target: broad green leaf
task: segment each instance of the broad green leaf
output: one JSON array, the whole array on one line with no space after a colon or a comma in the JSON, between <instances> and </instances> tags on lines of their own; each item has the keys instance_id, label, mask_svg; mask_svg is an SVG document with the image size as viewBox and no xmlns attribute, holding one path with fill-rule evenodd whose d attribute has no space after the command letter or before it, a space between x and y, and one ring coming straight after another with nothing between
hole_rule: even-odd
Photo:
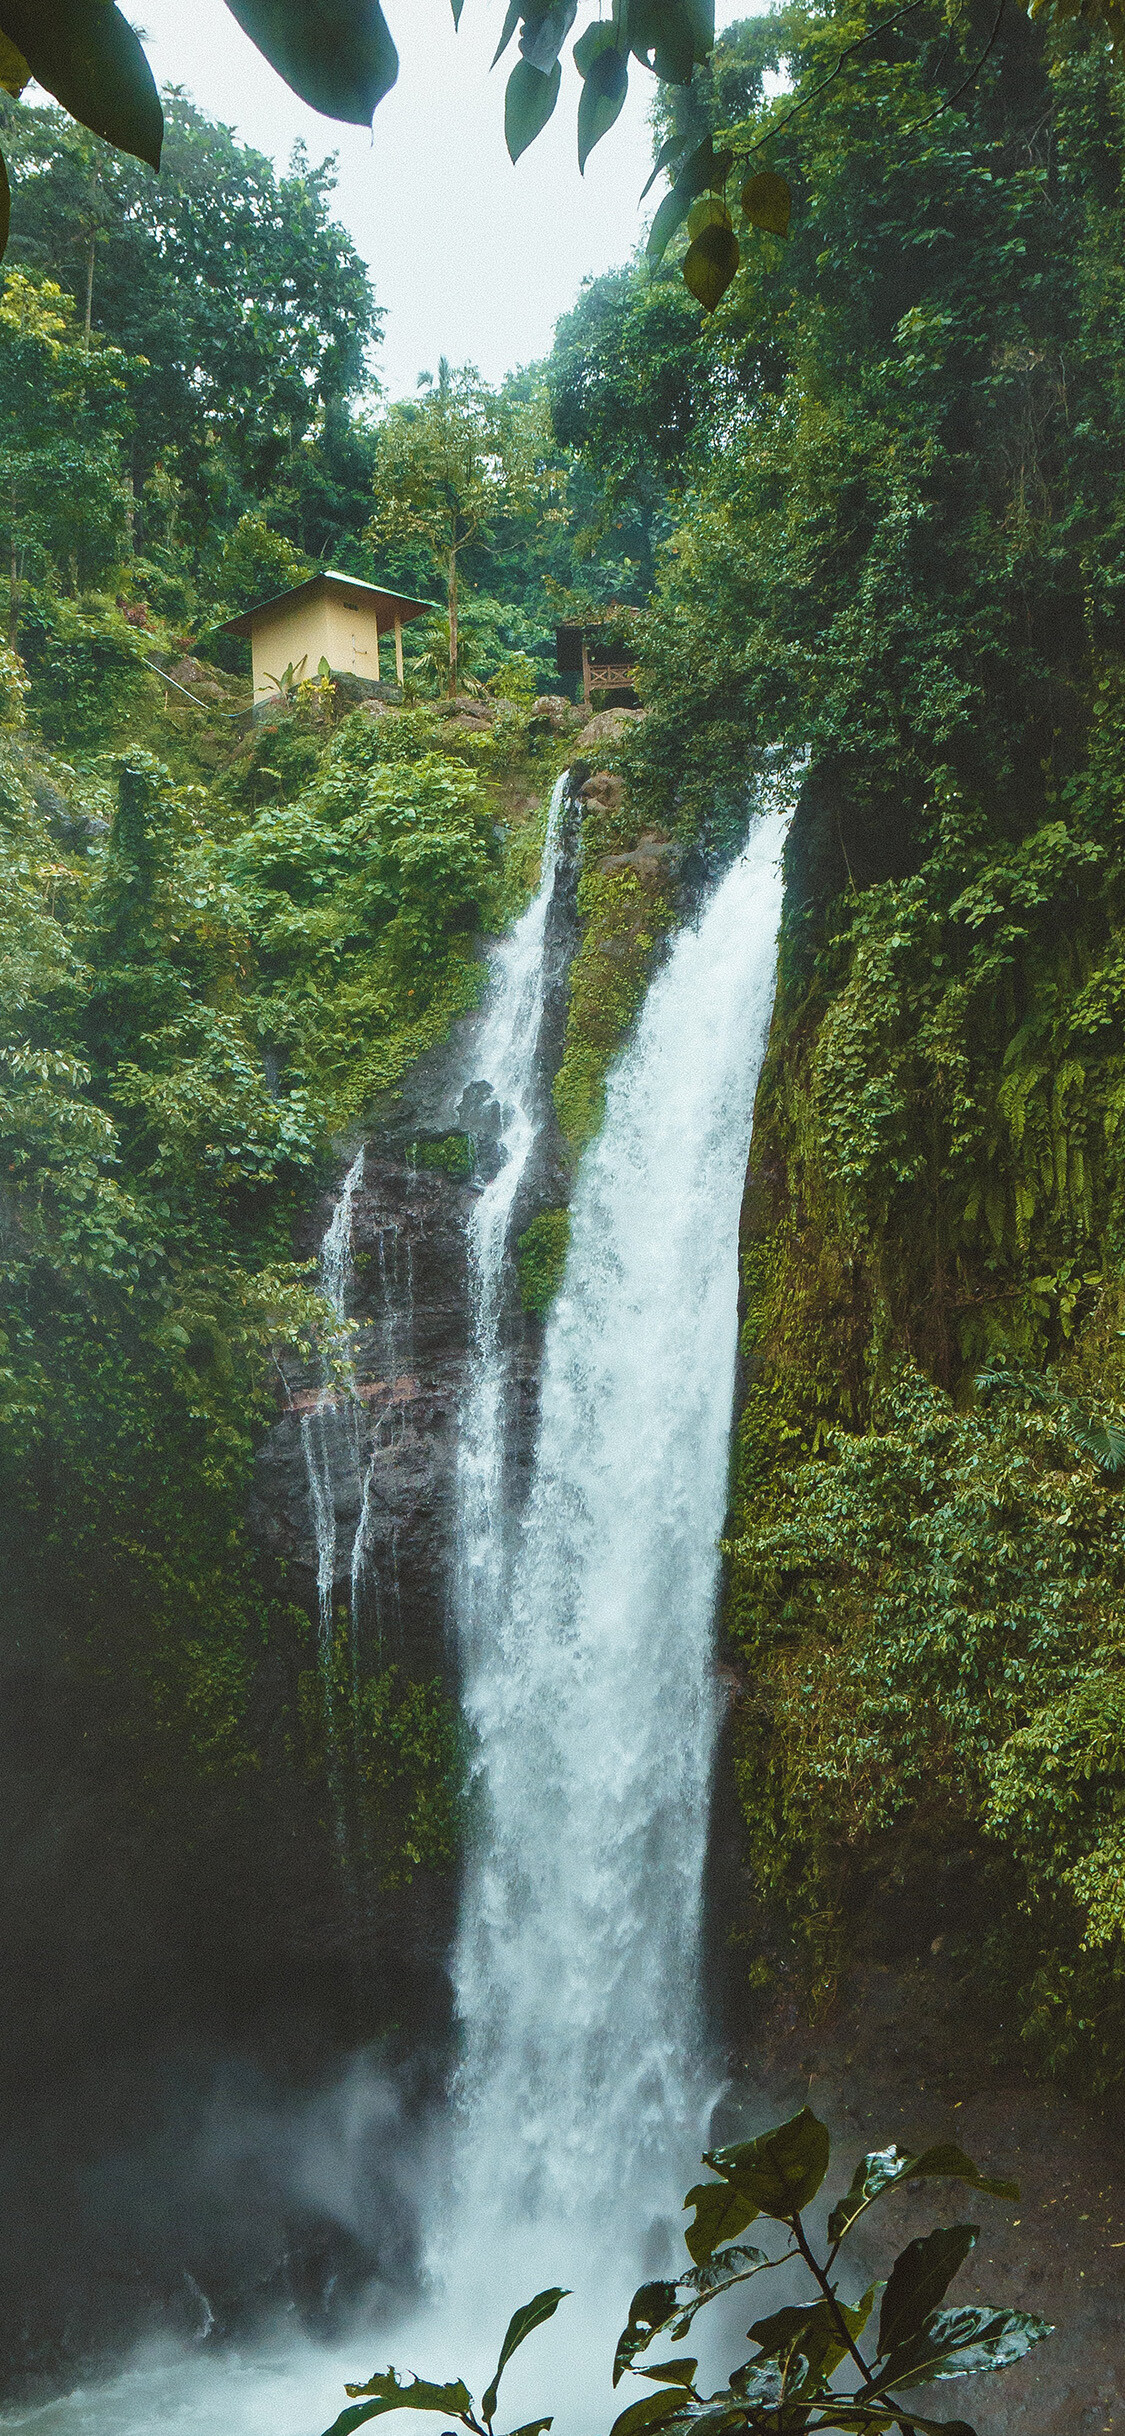
<instances>
[{"instance_id":1,"label":"broad green leaf","mask_svg":"<svg viewBox=\"0 0 1125 2436\"><path fill-rule=\"evenodd\" d=\"M673 133L661 145L655 159L652 169L638 199L643 203L658 175L678 159L684 148L683 137Z\"/></svg>"},{"instance_id":2,"label":"broad green leaf","mask_svg":"<svg viewBox=\"0 0 1125 2436\"><path fill-rule=\"evenodd\" d=\"M459 30L460 19L463 10L464 0L451 0L452 10L454 18L455 29Z\"/></svg>"},{"instance_id":3,"label":"broad green leaf","mask_svg":"<svg viewBox=\"0 0 1125 2436\"><path fill-rule=\"evenodd\" d=\"M786 2123L752 2141L731 2145L707 2154L703 2160L753 2204L753 2211L786 2222L811 2202L821 2186L830 2156L830 2138L826 2128L807 2107Z\"/></svg>"},{"instance_id":4,"label":"broad green leaf","mask_svg":"<svg viewBox=\"0 0 1125 2436\"><path fill-rule=\"evenodd\" d=\"M511 2436L544 2436L553 2427L553 2418L549 2416L526 2424L511 2432Z\"/></svg>"},{"instance_id":5,"label":"broad green leaf","mask_svg":"<svg viewBox=\"0 0 1125 2436\"><path fill-rule=\"evenodd\" d=\"M714 0L629 0L628 33L630 48L663 81L681 85L690 81L694 65L705 60L714 44Z\"/></svg>"},{"instance_id":6,"label":"broad green leaf","mask_svg":"<svg viewBox=\"0 0 1125 2436\"><path fill-rule=\"evenodd\" d=\"M716 153L709 134L683 164L669 192L662 200L655 214L646 249L648 257L653 262L659 261L676 231L686 217L695 198L709 188L714 191L721 189L729 172L733 157L728 150Z\"/></svg>"},{"instance_id":7,"label":"broad green leaf","mask_svg":"<svg viewBox=\"0 0 1125 2436\"><path fill-rule=\"evenodd\" d=\"M509 0L501 32L491 64L495 67L503 53L507 48L520 21L524 0Z\"/></svg>"},{"instance_id":8,"label":"broad green leaf","mask_svg":"<svg viewBox=\"0 0 1125 2436\"><path fill-rule=\"evenodd\" d=\"M938 2228L908 2244L894 2264L882 2303L879 2325L879 2357L886 2357L916 2335L944 2297L951 2280L977 2243L980 2228L966 2224L948 2228Z\"/></svg>"},{"instance_id":9,"label":"broad green leaf","mask_svg":"<svg viewBox=\"0 0 1125 2436\"><path fill-rule=\"evenodd\" d=\"M699 2309L721 2291L748 2279L777 2262L755 2247L731 2243L686 2271L677 2283L654 2283L640 2288L632 2302L629 2320L618 2342L612 2379L616 2386L625 2368L634 2365L638 2353L645 2351L657 2332L667 2329L675 2341L683 2338Z\"/></svg>"},{"instance_id":10,"label":"broad green leaf","mask_svg":"<svg viewBox=\"0 0 1125 2436\"><path fill-rule=\"evenodd\" d=\"M837 2300L835 2307L825 2298L809 2304L784 2307L749 2328L750 2338L759 2343L761 2358L781 2360L789 2369L787 2389L795 2393L820 2391L848 2351L848 2337L854 2342L863 2331L880 2287L874 2284L854 2307ZM804 2379L794 2382L791 2363L798 2354L807 2365Z\"/></svg>"},{"instance_id":11,"label":"broad green leaf","mask_svg":"<svg viewBox=\"0 0 1125 2436\"><path fill-rule=\"evenodd\" d=\"M551 73L545 75L521 57L508 79L505 96L505 137L510 157L514 163L540 132L554 110L561 82L561 67L557 60Z\"/></svg>"},{"instance_id":12,"label":"broad green leaf","mask_svg":"<svg viewBox=\"0 0 1125 2436\"><path fill-rule=\"evenodd\" d=\"M111 0L55 0L46 8L40 0L3 0L4 31L11 46L22 56L31 73L76 120L109 142L158 168L163 134L163 116L152 73L135 31Z\"/></svg>"},{"instance_id":13,"label":"broad green leaf","mask_svg":"<svg viewBox=\"0 0 1125 2436\"><path fill-rule=\"evenodd\" d=\"M11 196L6 164L0 154L0 260L7 249L10 227Z\"/></svg>"},{"instance_id":14,"label":"broad green leaf","mask_svg":"<svg viewBox=\"0 0 1125 2436\"><path fill-rule=\"evenodd\" d=\"M713 224L702 230L689 247L682 266L684 282L706 311L714 311L738 270L740 259L738 242L731 228Z\"/></svg>"},{"instance_id":15,"label":"broad green leaf","mask_svg":"<svg viewBox=\"0 0 1125 2436\"><path fill-rule=\"evenodd\" d=\"M693 2388L698 2362L695 2358L686 2357L681 2360L668 2360L642 2369L639 2373L647 2378L665 2380L667 2384L676 2383L689 2389Z\"/></svg>"},{"instance_id":16,"label":"broad green leaf","mask_svg":"<svg viewBox=\"0 0 1125 2436\"><path fill-rule=\"evenodd\" d=\"M523 28L520 39L521 55L542 74L550 75L559 60L562 46L573 23L577 8L576 0L534 0L523 0Z\"/></svg>"},{"instance_id":17,"label":"broad green leaf","mask_svg":"<svg viewBox=\"0 0 1125 2436\"><path fill-rule=\"evenodd\" d=\"M485 2420L491 2422L496 2409L499 2382L506 2364L528 2335L554 2315L562 2298L570 2296L566 2288L553 2287L544 2290L514 2312L502 2344L496 2370L489 2386L482 2398L481 2411Z\"/></svg>"},{"instance_id":18,"label":"broad green leaf","mask_svg":"<svg viewBox=\"0 0 1125 2436\"><path fill-rule=\"evenodd\" d=\"M874 2391L883 2394L889 2389L998 2370L1023 2357L1034 2345L1055 2330L1046 2321L1023 2313L984 2306L934 2311L919 2334L892 2354L879 2374Z\"/></svg>"},{"instance_id":19,"label":"broad green leaf","mask_svg":"<svg viewBox=\"0 0 1125 2436\"><path fill-rule=\"evenodd\" d=\"M684 2234L690 2256L699 2264L708 2262L721 2244L736 2237L761 2211L741 2193L723 2181L695 2186L687 2195L683 2206L695 2206L695 2220Z\"/></svg>"},{"instance_id":20,"label":"broad green leaf","mask_svg":"<svg viewBox=\"0 0 1125 2436\"><path fill-rule=\"evenodd\" d=\"M698 200L693 206L688 218L688 234L693 241L707 226L718 226L728 229L732 226L730 213L721 197L709 193Z\"/></svg>"},{"instance_id":21,"label":"broad green leaf","mask_svg":"<svg viewBox=\"0 0 1125 2436\"><path fill-rule=\"evenodd\" d=\"M31 72L27 61L22 53L4 32L0 30L0 87L12 97L18 99L29 80Z\"/></svg>"},{"instance_id":22,"label":"broad green leaf","mask_svg":"<svg viewBox=\"0 0 1125 2436\"><path fill-rule=\"evenodd\" d=\"M409 2386L399 2386L393 2369L373 2377L365 2387L346 2385L345 2390L349 2395L374 2397L356 2401L335 2420L324 2436L351 2436L351 2432L376 2417L401 2408L441 2412L443 2416L459 2416L472 2409L472 2397L462 2382L440 2388L418 2380Z\"/></svg>"},{"instance_id":23,"label":"broad green leaf","mask_svg":"<svg viewBox=\"0 0 1125 2436\"><path fill-rule=\"evenodd\" d=\"M646 2436L646 2432L661 2426L683 2410L686 2399L682 2388L676 2386L645 2395L622 2412L612 2425L611 2436Z\"/></svg>"},{"instance_id":24,"label":"broad green leaf","mask_svg":"<svg viewBox=\"0 0 1125 2436\"><path fill-rule=\"evenodd\" d=\"M638 2351L642 2350L676 2313L678 2305L678 2285L665 2281L648 2283L636 2291L631 2302L627 2323L619 2338L615 2354L612 2382L615 2388L626 2368L631 2366Z\"/></svg>"},{"instance_id":25,"label":"broad green leaf","mask_svg":"<svg viewBox=\"0 0 1125 2436\"><path fill-rule=\"evenodd\" d=\"M746 218L753 224L784 238L788 233L791 210L791 192L786 180L777 173L763 170L750 177L742 189L741 208Z\"/></svg>"},{"instance_id":26,"label":"broad green leaf","mask_svg":"<svg viewBox=\"0 0 1125 2436\"><path fill-rule=\"evenodd\" d=\"M396 82L399 57L377 0L226 0L232 14L287 84L314 108L331 117L355 124L370 124L377 104Z\"/></svg>"},{"instance_id":27,"label":"broad green leaf","mask_svg":"<svg viewBox=\"0 0 1125 2436\"><path fill-rule=\"evenodd\" d=\"M447 2412L456 2415L472 2408L472 2398L462 2380L440 2385L415 2378L408 2384L400 2384L393 2368L376 2373L364 2384L345 2384L345 2391L351 2398L375 2397L385 2409L407 2407L422 2410Z\"/></svg>"},{"instance_id":28,"label":"broad green leaf","mask_svg":"<svg viewBox=\"0 0 1125 2436\"><path fill-rule=\"evenodd\" d=\"M939 2143L915 2154L893 2145L862 2158L847 2194L833 2207L828 2220L829 2239L837 2245L864 2210L886 2189L910 2180L930 2178L959 2180L982 2193L1018 2201L1019 2185L1012 2182L984 2176L969 2157L953 2143Z\"/></svg>"},{"instance_id":29,"label":"broad green leaf","mask_svg":"<svg viewBox=\"0 0 1125 2436\"><path fill-rule=\"evenodd\" d=\"M628 60L618 46L613 25L594 24L589 27L574 48L574 56L584 80L578 108L578 151L580 171L584 171L587 159L594 146L614 124L626 98L628 87Z\"/></svg>"}]
</instances>

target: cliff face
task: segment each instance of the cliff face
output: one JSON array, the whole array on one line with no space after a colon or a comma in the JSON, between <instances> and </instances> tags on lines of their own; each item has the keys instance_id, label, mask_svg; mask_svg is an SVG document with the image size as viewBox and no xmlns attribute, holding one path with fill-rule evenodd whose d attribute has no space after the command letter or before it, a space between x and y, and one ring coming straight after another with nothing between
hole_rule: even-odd
<instances>
[{"instance_id":1,"label":"cliff face","mask_svg":"<svg viewBox=\"0 0 1125 2436\"><path fill-rule=\"evenodd\" d=\"M318 1549L306 1443L310 1428L323 1433L335 1533L332 1567L334 1601L347 1601L360 1521L363 1512L361 1622L365 1641L394 1661L408 1654L412 1671L440 1672L444 1665L454 1527L456 1424L469 1348L470 1327L464 1214L473 1188L466 1180L418 1163L405 1149L375 1140L365 1146L364 1179L353 1200L353 1355L357 1393L319 1419L320 1382L293 1364L285 1367L287 1406L258 1453L250 1512L251 1528L264 1547L285 1563L302 1603L317 1610ZM315 1251L332 1210L329 1202L310 1215L308 1250Z\"/></svg>"},{"instance_id":2,"label":"cliff face","mask_svg":"<svg viewBox=\"0 0 1125 2436\"><path fill-rule=\"evenodd\" d=\"M781 984L759 1102L743 1223L744 1388L737 1443L725 1621L740 1682L735 1761L748 1840L749 1896L761 1952L826 2004L856 1965L921 1963L931 1947L954 1960L966 2012L988 2020L1006 2052L1096 2089L1119 2080L1123 1990L1121 1878L1123 1463L1121 1064L1117 1030L1104 1017L1121 969L1120 812L1095 768L1064 802L1000 836L948 792L907 875L850 863L864 883L841 889L833 860L848 812L811 783L791 831Z\"/></svg>"}]
</instances>

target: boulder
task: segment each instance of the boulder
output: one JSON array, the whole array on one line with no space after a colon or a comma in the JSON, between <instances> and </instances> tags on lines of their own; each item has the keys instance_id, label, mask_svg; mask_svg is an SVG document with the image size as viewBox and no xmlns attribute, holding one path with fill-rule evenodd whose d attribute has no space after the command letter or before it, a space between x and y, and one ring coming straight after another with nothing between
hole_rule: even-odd
<instances>
[{"instance_id":1,"label":"boulder","mask_svg":"<svg viewBox=\"0 0 1125 2436\"><path fill-rule=\"evenodd\" d=\"M597 869L608 874L630 870L645 884L665 883L676 874L682 851L676 842L655 831L642 833L634 849L607 855L599 859Z\"/></svg>"},{"instance_id":2,"label":"boulder","mask_svg":"<svg viewBox=\"0 0 1125 2436\"><path fill-rule=\"evenodd\" d=\"M619 775L605 771L597 771L581 786L580 797L584 804L604 813L616 812L621 808L625 795L625 781Z\"/></svg>"},{"instance_id":3,"label":"boulder","mask_svg":"<svg viewBox=\"0 0 1125 2436\"><path fill-rule=\"evenodd\" d=\"M642 710L620 707L605 710L594 715L582 729L577 738L577 745L580 751L587 753L621 741L645 715Z\"/></svg>"},{"instance_id":4,"label":"boulder","mask_svg":"<svg viewBox=\"0 0 1125 2436\"><path fill-rule=\"evenodd\" d=\"M536 698L532 706L532 718L545 721L553 734L570 734L584 723L585 717L584 706L574 704L566 696L547 694Z\"/></svg>"}]
</instances>

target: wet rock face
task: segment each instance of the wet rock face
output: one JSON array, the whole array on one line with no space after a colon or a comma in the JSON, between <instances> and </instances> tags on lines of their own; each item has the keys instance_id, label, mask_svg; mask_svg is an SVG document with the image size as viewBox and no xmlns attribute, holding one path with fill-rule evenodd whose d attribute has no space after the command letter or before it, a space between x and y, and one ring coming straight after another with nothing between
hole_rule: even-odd
<instances>
[{"instance_id":1,"label":"wet rock face","mask_svg":"<svg viewBox=\"0 0 1125 2436\"><path fill-rule=\"evenodd\" d=\"M416 1164L408 1149L374 1143L367 1146L364 1177L352 1205L352 1344L357 1393L324 1406L319 1375L289 1364L285 1381L289 1401L259 1453L250 1520L256 1536L294 1569L294 1587L311 1608L317 1605L318 1544L309 1468L308 1439L329 1486L335 1536L332 1560L334 1592L346 1600L356 1563L363 1638L387 1661L407 1654L413 1671L442 1665L454 1520L456 1429L469 1347L465 1217L472 1187L462 1179ZM331 1202L313 1216L307 1251L316 1252ZM362 1512L364 1527L358 1561L355 1547Z\"/></svg>"},{"instance_id":2,"label":"wet rock face","mask_svg":"<svg viewBox=\"0 0 1125 2436\"><path fill-rule=\"evenodd\" d=\"M451 1629L456 1555L457 1422L465 1406L472 1331L467 1224L476 1193L495 1170L501 1112L488 1082L475 1073L480 1013L461 1019L444 1043L414 1066L383 1129L366 1142L363 1175L351 1208L351 1274L347 1296L356 1391L326 1398L320 1369L284 1363L284 1402L258 1456L249 1520L255 1538L289 1567L293 1591L313 1615L320 1606L319 1567L330 1566L333 1607L351 1607L362 1665L376 1667L400 1659L413 1675L454 1671ZM539 1042L541 1130L512 1219L511 1244L539 1210L565 1199L570 1175L549 1092L562 1053L568 967L577 936L577 798L571 801L546 941L547 984ZM541 1324L522 1310L513 1258L508 1312L510 1489L517 1507L525 1492L537 1420ZM337 1200L335 1191L310 1212L300 1250L316 1257Z\"/></svg>"}]
</instances>

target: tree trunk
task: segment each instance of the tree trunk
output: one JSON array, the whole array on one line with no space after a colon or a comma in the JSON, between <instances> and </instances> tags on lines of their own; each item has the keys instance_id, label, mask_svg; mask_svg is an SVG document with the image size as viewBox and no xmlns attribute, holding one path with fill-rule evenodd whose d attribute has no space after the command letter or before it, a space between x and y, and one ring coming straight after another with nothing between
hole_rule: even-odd
<instances>
[{"instance_id":1,"label":"tree trunk","mask_svg":"<svg viewBox=\"0 0 1125 2436\"><path fill-rule=\"evenodd\" d=\"M450 554L448 593L449 623L449 653L450 663L449 696L455 699L458 689L458 604L457 581L457 554L455 548Z\"/></svg>"}]
</instances>

